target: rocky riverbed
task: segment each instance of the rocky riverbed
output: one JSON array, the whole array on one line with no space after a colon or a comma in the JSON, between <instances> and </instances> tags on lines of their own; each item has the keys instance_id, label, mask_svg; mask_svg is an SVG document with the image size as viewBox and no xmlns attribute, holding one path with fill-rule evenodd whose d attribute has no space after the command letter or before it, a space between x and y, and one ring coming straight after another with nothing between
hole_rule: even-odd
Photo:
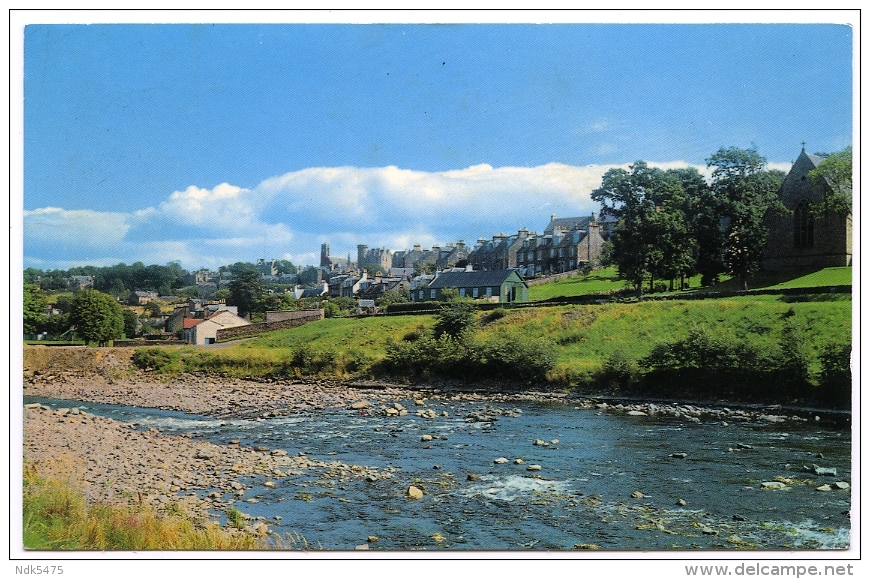
<instances>
[{"instance_id":1,"label":"rocky riverbed","mask_svg":"<svg viewBox=\"0 0 870 579\"><path fill-rule=\"evenodd\" d=\"M217 445L184 437L166 435L154 429L140 431L135 423L126 423L90 414L77 408L54 410L46 406L35 403L25 405L23 439L25 464L42 476L69 481L73 487L81 490L89 503L146 505L159 510L181 509L194 518L201 520L212 518L219 512L224 512L237 501L257 499L245 495L251 487L250 479L257 478L260 486L270 487L270 481L312 473L335 480L364 477L370 480L392 477L391 473L367 467L324 461L301 453L293 456L280 448L247 447L237 444ZM267 532L267 521L254 521L251 530L260 533ZM196 490L216 488L204 499L198 498Z\"/></svg>"}]
</instances>

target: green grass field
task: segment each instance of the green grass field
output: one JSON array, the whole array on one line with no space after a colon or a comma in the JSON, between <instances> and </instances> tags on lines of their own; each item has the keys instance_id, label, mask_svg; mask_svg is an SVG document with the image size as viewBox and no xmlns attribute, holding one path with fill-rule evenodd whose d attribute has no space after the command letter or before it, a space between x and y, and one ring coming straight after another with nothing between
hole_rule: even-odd
<instances>
[{"instance_id":1,"label":"green grass field","mask_svg":"<svg viewBox=\"0 0 870 579\"><path fill-rule=\"evenodd\" d=\"M493 321L487 313L480 313L478 336L481 340L545 339L551 341L558 361L550 376L551 383L565 385L581 383L618 349L636 360L649 354L655 345L685 338L691 329L699 327L727 340L742 340L763 349L776 349L787 320L801 329L814 356L828 343L849 344L851 340L852 302L849 295L822 294L812 301L788 299L777 296L746 296L727 299L685 300L507 309L505 315ZM373 364L385 357L388 340L401 340L408 334L429 332L434 324L434 315L358 318L330 318L292 329L277 331L214 352L193 348L167 349L178 360L169 366L174 371L203 370L238 376L298 375L351 376L373 377Z\"/></svg>"},{"instance_id":2,"label":"green grass field","mask_svg":"<svg viewBox=\"0 0 870 579\"><path fill-rule=\"evenodd\" d=\"M587 276L579 274L568 278L529 287L529 301L542 301L554 298L606 294L627 288L625 281L619 279L615 266L595 270ZM759 272L749 280L749 289L778 289L824 287L843 285L851 285L852 267L835 267L814 271L792 272ZM724 291L740 289L738 281L722 275L720 283L714 286L700 287L700 276L695 276L687 279L691 291L713 290ZM644 293L648 293L648 288L644 287Z\"/></svg>"}]
</instances>

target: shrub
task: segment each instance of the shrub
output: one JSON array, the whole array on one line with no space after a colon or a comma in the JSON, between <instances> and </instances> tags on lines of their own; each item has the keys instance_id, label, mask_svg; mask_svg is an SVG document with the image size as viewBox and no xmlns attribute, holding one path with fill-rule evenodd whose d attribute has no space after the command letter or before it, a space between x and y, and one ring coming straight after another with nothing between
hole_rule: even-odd
<instances>
[{"instance_id":1,"label":"shrub","mask_svg":"<svg viewBox=\"0 0 870 579\"><path fill-rule=\"evenodd\" d=\"M822 368L819 378L817 397L818 401L842 408L850 408L852 391L851 354L851 344L827 344L822 350L819 359Z\"/></svg>"},{"instance_id":2,"label":"shrub","mask_svg":"<svg viewBox=\"0 0 870 579\"><path fill-rule=\"evenodd\" d=\"M556 357L553 344L545 340L530 340L517 331L506 335L500 336L498 340L491 341L479 347L479 363L475 369L483 377L490 377L512 381L531 382L545 380L549 372L555 367Z\"/></svg>"},{"instance_id":3,"label":"shrub","mask_svg":"<svg viewBox=\"0 0 870 579\"><path fill-rule=\"evenodd\" d=\"M614 390L629 388L633 388L639 381L640 375L637 361L625 352L622 348L613 351L605 360L602 364L600 369L593 376L593 381L598 384Z\"/></svg>"},{"instance_id":4,"label":"shrub","mask_svg":"<svg viewBox=\"0 0 870 579\"><path fill-rule=\"evenodd\" d=\"M436 323L434 327L434 335L436 339L444 335L454 339L462 339L466 338L473 333L476 327L476 308L473 303L461 301L453 301L443 306L437 316Z\"/></svg>"}]
</instances>

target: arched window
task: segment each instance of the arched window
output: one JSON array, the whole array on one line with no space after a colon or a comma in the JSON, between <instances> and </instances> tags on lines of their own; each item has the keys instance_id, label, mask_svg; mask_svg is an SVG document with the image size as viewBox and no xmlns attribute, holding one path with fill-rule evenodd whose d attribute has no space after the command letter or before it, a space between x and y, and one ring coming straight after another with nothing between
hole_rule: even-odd
<instances>
[{"instance_id":1,"label":"arched window","mask_svg":"<svg viewBox=\"0 0 870 579\"><path fill-rule=\"evenodd\" d=\"M806 199L802 199L796 206L793 213L794 243L794 248L809 248L813 247L813 219L810 213L809 203Z\"/></svg>"}]
</instances>

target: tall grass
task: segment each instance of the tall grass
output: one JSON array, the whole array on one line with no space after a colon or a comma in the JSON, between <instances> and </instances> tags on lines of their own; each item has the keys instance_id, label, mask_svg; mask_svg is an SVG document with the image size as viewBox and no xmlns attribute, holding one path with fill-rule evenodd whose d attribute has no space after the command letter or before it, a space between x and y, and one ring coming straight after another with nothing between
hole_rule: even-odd
<instances>
[{"instance_id":1,"label":"tall grass","mask_svg":"<svg viewBox=\"0 0 870 579\"><path fill-rule=\"evenodd\" d=\"M69 481L40 475L34 465L25 465L24 473L23 518L23 541L25 549L42 550L245 550L277 548L307 548L307 543L301 544L297 537L268 538L245 532L231 532L222 528L214 521L196 522L176 508L173 514L142 506L86 504L82 494Z\"/></svg>"}]
</instances>

